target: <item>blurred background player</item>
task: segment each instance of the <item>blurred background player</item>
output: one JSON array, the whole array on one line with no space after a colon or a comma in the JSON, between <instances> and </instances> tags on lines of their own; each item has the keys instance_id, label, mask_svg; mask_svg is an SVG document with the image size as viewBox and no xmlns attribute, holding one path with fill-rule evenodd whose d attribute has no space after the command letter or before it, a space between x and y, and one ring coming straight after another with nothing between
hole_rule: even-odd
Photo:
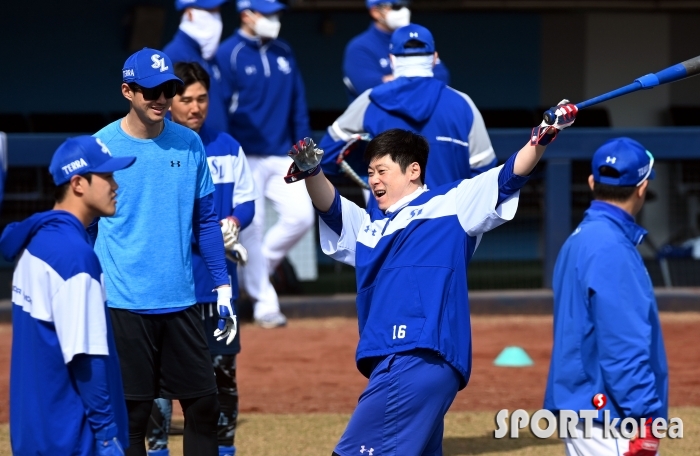
<instances>
[{"instance_id":1,"label":"blurred background player","mask_svg":"<svg viewBox=\"0 0 700 456\"><path fill-rule=\"evenodd\" d=\"M239 141L246 152L258 193L255 215L252 225L241 236L241 242L247 248L249 256L248 264L241 271L242 284L254 302L255 322L266 329L286 325L286 318L280 311L277 294L270 281L269 277L288 252L313 225L314 215L311 202L303 188L285 186L283 179L289 167L287 153L289 146L298 138L309 136L310 132L304 86L299 68L289 46L277 38L280 28L279 15L286 6L274 0L240 0L237 5L241 19L241 27L229 38L222 43L217 54L217 62L222 74L225 98L229 101L229 133ZM265 199L271 200L279 219L265 234Z\"/></svg>"},{"instance_id":2,"label":"blurred background player","mask_svg":"<svg viewBox=\"0 0 700 456\"><path fill-rule=\"evenodd\" d=\"M131 166L135 157L112 158L109 151L100 140L89 136L79 136L65 141L54 153L49 169L56 187L54 210L36 214L22 222L9 224L0 238L0 249L7 260L12 261L19 256L13 278L13 324L12 361L10 379L10 434L13 454L72 454L106 456L122 455L128 443L128 424L118 357L106 303L102 269L93 249L86 228L96 217L111 217L116 213L116 184L113 173Z\"/></svg>"},{"instance_id":3,"label":"blurred background player","mask_svg":"<svg viewBox=\"0 0 700 456\"><path fill-rule=\"evenodd\" d=\"M367 30L350 41L345 50L343 64L344 81L350 102L367 90L394 79L391 63L389 58L391 34L396 30L410 24L411 14L406 0L367 0L366 4L373 22ZM451 81L449 72L438 58L434 69L435 77L447 84Z\"/></svg>"},{"instance_id":4,"label":"blurred background player","mask_svg":"<svg viewBox=\"0 0 700 456\"><path fill-rule=\"evenodd\" d=\"M611 418L655 419L660 416L667 420L668 396L668 369L655 295L649 275L637 248L647 233L634 219L644 205L650 179L654 177L654 158L639 142L623 137L609 140L596 151L592 160L592 174L588 180L594 198L581 223L567 240L558 255L553 278L554 302L554 341L544 407L554 412L561 410L592 410L592 398L600 392L607 397L607 404L599 412L600 420L594 420L593 438L583 438L583 422L575 426L579 438L565 438L566 455L599 456L655 456L660 442L651 435L651 421L646 425L646 437L633 440L622 438L604 438L603 433L603 413L609 410Z\"/></svg>"},{"instance_id":5,"label":"blurred background player","mask_svg":"<svg viewBox=\"0 0 700 456\"><path fill-rule=\"evenodd\" d=\"M212 277L213 286L217 291L219 322L216 335L230 343L236 334L236 318L231 304L232 294L226 264L220 224L215 211L214 187L202 141L193 130L164 119L181 80L174 75L172 62L162 51L145 48L128 57L123 68L122 94L130 103L130 113L95 133L117 157L131 152L139 158L135 165L121 173L120 210L118 217L100 219L95 249L105 271L105 284L120 360L129 419L130 445L127 455L146 456L145 437L154 398L179 399L185 415L184 455L218 456L217 431L219 408L216 384L207 341L201 321L201 307L196 305L191 252L193 237Z\"/></svg>"},{"instance_id":6,"label":"blurred background player","mask_svg":"<svg viewBox=\"0 0 700 456\"><path fill-rule=\"evenodd\" d=\"M229 0L175 0L176 11L182 11L182 15L179 29L172 41L162 49L170 58L173 63L184 62L196 62L204 68L210 77L209 102L209 113L206 123L216 131L227 131L227 118L225 102L222 94L219 70L216 66L214 58L219 45L223 27L220 11L221 5Z\"/></svg>"},{"instance_id":7,"label":"blurred background player","mask_svg":"<svg viewBox=\"0 0 700 456\"><path fill-rule=\"evenodd\" d=\"M221 224L228 256L245 262L247 254L238 241L238 233L252 222L255 209L255 189L245 155L239 143L227 133L215 131L206 121L209 104L210 79L206 71L197 63L175 63L175 75L183 81L183 86L179 88L171 106L172 121L196 131L202 139L215 188L214 194L216 215ZM236 356L240 351L240 332L230 345L217 341L213 334L217 326L218 316L215 311L216 295L211 277L197 246L193 244L192 259L196 298L200 307L202 324L207 335L218 389L218 396L221 409L218 425L219 456L233 456L235 452L234 441L238 412L238 393L236 379ZM157 399L152 418L155 425L150 427L148 442L149 456L168 456L168 432L173 401L166 399ZM234 303L238 297L238 283L235 262L227 261Z\"/></svg>"},{"instance_id":8,"label":"blurred background player","mask_svg":"<svg viewBox=\"0 0 700 456\"><path fill-rule=\"evenodd\" d=\"M497 161L482 116L470 97L448 86L441 80L434 77L437 59L434 40L429 30L417 24L412 24L395 31L391 37L391 58L395 79L361 94L328 129L319 146L325 152L322 165L325 174L337 174L339 170L337 164L338 154L360 135L368 134L373 137L388 129L399 128L416 132L425 137L430 146L429 165L426 171L425 183L431 188L458 180L472 177L493 167ZM365 174L366 170L357 170L361 174Z\"/></svg>"},{"instance_id":9,"label":"blurred background player","mask_svg":"<svg viewBox=\"0 0 700 456\"><path fill-rule=\"evenodd\" d=\"M378 207L366 211L341 196L320 170L322 152L310 139L289 152L294 161L288 180L305 179L306 187L320 218L320 240L324 254L355 267L357 280L357 308L360 336L356 356L358 370L370 380L333 455L353 456L361 452L402 455L442 455L444 417L458 391L467 385L471 368L470 320L466 278L468 264L483 234L512 219L517 209L519 192L556 133L573 124L577 110L573 104L556 108L558 118L554 125L535 127L528 143L501 166L475 177L432 188L424 186L429 147L427 141L413 132L397 129L387 130L373 139L366 148L366 158L369 163L369 183Z\"/></svg>"}]
</instances>

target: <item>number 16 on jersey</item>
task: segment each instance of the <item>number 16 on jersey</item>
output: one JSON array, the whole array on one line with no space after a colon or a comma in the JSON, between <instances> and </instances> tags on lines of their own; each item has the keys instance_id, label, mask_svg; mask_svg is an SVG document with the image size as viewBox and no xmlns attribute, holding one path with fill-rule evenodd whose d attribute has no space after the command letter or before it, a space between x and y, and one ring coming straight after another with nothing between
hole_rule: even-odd
<instances>
[{"instance_id":1,"label":"number 16 on jersey","mask_svg":"<svg viewBox=\"0 0 700 456\"><path fill-rule=\"evenodd\" d=\"M393 325L393 339L401 339L405 338L406 334L406 330L407 326L405 325Z\"/></svg>"}]
</instances>

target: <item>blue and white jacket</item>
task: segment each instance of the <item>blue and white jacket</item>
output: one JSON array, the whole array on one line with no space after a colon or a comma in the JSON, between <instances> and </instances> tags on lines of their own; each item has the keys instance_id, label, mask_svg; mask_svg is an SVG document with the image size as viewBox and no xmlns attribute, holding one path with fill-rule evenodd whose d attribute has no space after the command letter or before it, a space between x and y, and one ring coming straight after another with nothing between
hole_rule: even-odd
<instances>
[{"instance_id":1,"label":"blue and white jacket","mask_svg":"<svg viewBox=\"0 0 700 456\"><path fill-rule=\"evenodd\" d=\"M172 60L173 64L180 62L195 62L201 65L207 72L210 77L209 100L209 105L208 112L205 124L217 131L226 131L228 127L227 114L227 110L221 87L221 74L217 65L213 58L208 61L203 58L199 44L182 30L178 30L172 41L163 48L163 52Z\"/></svg>"},{"instance_id":2,"label":"blue and white jacket","mask_svg":"<svg viewBox=\"0 0 700 456\"><path fill-rule=\"evenodd\" d=\"M106 301L102 270L84 226L74 215L64 211L53 210L34 215L22 222L9 224L0 237L0 250L8 261L18 258L12 284L13 336L10 382L10 430L13 454L93 455L97 433L108 432L107 438L117 437L124 448L128 445L128 424L119 363Z\"/></svg>"},{"instance_id":3,"label":"blue and white jacket","mask_svg":"<svg viewBox=\"0 0 700 456\"><path fill-rule=\"evenodd\" d=\"M392 33L379 30L373 23L366 31L352 39L346 46L343 63L343 79L350 102L367 90L383 84L382 77L393 73L389 58L389 53ZM448 69L439 59L433 71L436 78L442 81L446 84L450 84L450 75Z\"/></svg>"},{"instance_id":4,"label":"blue and white jacket","mask_svg":"<svg viewBox=\"0 0 700 456\"><path fill-rule=\"evenodd\" d=\"M471 331L466 277L468 264L484 233L514 218L519 198L519 190L528 178L512 174L515 155L505 165L486 172L472 179L458 181L432 189L421 188L394 204L384 212L375 208L368 212L336 193L335 201L328 212L320 213L319 232L322 251L337 260L355 267L358 288L357 307L360 338L356 354L357 367L368 378L379 357L420 348L435 351L456 369L461 377L461 389L467 385L471 369Z\"/></svg>"},{"instance_id":5,"label":"blue and white jacket","mask_svg":"<svg viewBox=\"0 0 700 456\"><path fill-rule=\"evenodd\" d=\"M240 144L227 133L217 131L211 128L205 123L199 132L207 157L207 161L214 185L214 209L219 220L232 216L238 218L242 229L246 228L252 221L255 211L256 190L250 169L246 157ZM198 303L209 303L217 301L217 295L214 290L215 286L206 264L199 251L198 246L193 244L192 260L196 299ZM227 265L234 301L238 296L238 282L236 270L236 264L227 260Z\"/></svg>"},{"instance_id":6,"label":"blue and white jacket","mask_svg":"<svg viewBox=\"0 0 700 456\"><path fill-rule=\"evenodd\" d=\"M544 404L544 408L554 411L565 410L593 410L591 399L600 392L607 396L607 405L599 411L600 422L608 409L612 418L626 418L667 417L668 399L668 369L659 317L652 283L636 246L643 241L646 231L635 223L631 215L619 208L601 201L594 201L580 224L567 240L559 253L555 267L553 283L554 295L554 343Z\"/></svg>"},{"instance_id":7,"label":"blue and white jacket","mask_svg":"<svg viewBox=\"0 0 700 456\"><path fill-rule=\"evenodd\" d=\"M425 137L429 144L430 150L426 171L426 184L431 188L476 175L495 166L497 160L481 114L468 96L447 86L441 81L432 77L400 77L395 80L366 91L351 104L347 109L328 129L319 146L325 152L322 161L323 172L331 175L340 173L336 161L340 152L359 135L368 134L373 137L389 129L398 128L412 131ZM354 165L359 175L366 176L367 163L361 162Z\"/></svg>"},{"instance_id":8,"label":"blue and white jacket","mask_svg":"<svg viewBox=\"0 0 700 456\"><path fill-rule=\"evenodd\" d=\"M298 140L311 135L303 81L298 65L290 47L279 39L264 41L246 36L239 30L220 45L216 58L222 77L224 99L228 101L228 132L240 142L247 155L268 155L285 156L292 145Z\"/></svg>"}]
</instances>

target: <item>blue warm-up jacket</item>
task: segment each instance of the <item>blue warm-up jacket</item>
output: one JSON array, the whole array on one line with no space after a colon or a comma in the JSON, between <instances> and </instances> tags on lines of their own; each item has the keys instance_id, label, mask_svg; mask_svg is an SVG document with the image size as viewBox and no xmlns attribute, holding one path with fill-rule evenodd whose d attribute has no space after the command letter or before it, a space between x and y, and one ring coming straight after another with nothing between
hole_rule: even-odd
<instances>
[{"instance_id":1,"label":"blue warm-up jacket","mask_svg":"<svg viewBox=\"0 0 700 456\"><path fill-rule=\"evenodd\" d=\"M352 39L346 46L343 63L343 79L350 102L367 90L383 84L382 78L392 73L389 57L390 42L392 34L379 30L373 23L366 31ZM450 76L448 68L439 60L434 69L434 76L446 84L450 84Z\"/></svg>"},{"instance_id":2,"label":"blue warm-up jacket","mask_svg":"<svg viewBox=\"0 0 700 456\"><path fill-rule=\"evenodd\" d=\"M228 132L238 140L248 155L272 155L285 156L295 142L310 135L310 129L303 80L298 66L290 47L279 39L265 41L245 36L239 30L220 45L216 58L222 76L223 94L228 106Z\"/></svg>"},{"instance_id":3,"label":"blue warm-up jacket","mask_svg":"<svg viewBox=\"0 0 700 456\"><path fill-rule=\"evenodd\" d=\"M647 232L635 223L631 215L606 202L594 201L579 226L566 241L559 254L554 270L554 343L544 404L544 408L554 411L565 410L592 410L592 397L600 392L607 396L607 405L598 413L601 422L605 411L609 409L611 418L667 417L668 397L668 370L657 306L651 281L637 248Z\"/></svg>"},{"instance_id":4,"label":"blue warm-up jacket","mask_svg":"<svg viewBox=\"0 0 700 456\"><path fill-rule=\"evenodd\" d=\"M164 47L163 52L172 60L173 64L180 62L195 62L201 65L207 72L210 77L209 100L209 108L205 124L217 131L227 131L227 118L225 102L221 87L221 77L220 72L213 58L207 62L202 56L199 44L182 30L178 30L172 41Z\"/></svg>"},{"instance_id":5,"label":"blue warm-up jacket","mask_svg":"<svg viewBox=\"0 0 700 456\"><path fill-rule=\"evenodd\" d=\"M400 77L361 94L328 129L319 146L325 152L322 161L323 172L331 175L340 173L336 161L339 154L356 135L367 134L372 138L389 129L398 128L413 131L425 137L430 147L426 172L426 184L431 188L474 176L495 166L497 160L481 114L468 96L447 86L441 81L433 77ZM367 164L353 154L346 161L362 176L367 176Z\"/></svg>"},{"instance_id":6,"label":"blue warm-up jacket","mask_svg":"<svg viewBox=\"0 0 700 456\"><path fill-rule=\"evenodd\" d=\"M251 223L254 216L256 192L253 178L244 153L239 143L232 137L226 133L217 131L204 124L199 132L205 150L209 167L214 185L214 207L218 220L231 216L237 217L241 224L241 229L245 228ZM205 262L196 245L193 245L192 262L196 298L198 303L209 303L217 301L217 294L214 290L215 286ZM236 269L236 264L226 260L227 267L231 282L232 291L234 300L238 298L238 283Z\"/></svg>"}]
</instances>

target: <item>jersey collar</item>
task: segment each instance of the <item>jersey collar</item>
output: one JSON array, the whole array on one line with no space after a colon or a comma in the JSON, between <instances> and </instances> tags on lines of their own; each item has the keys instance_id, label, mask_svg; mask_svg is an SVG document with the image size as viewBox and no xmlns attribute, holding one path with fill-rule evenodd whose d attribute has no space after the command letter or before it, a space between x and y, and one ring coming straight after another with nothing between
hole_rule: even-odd
<instances>
[{"instance_id":1,"label":"jersey collar","mask_svg":"<svg viewBox=\"0 0 700 456\"><path fill-rule=\"evenodd\" d=\"M426 191L428 190L427 185L423 185L410 194L405 196L395 203L388 208L385 212L385 216L390 217L396 212L397 212Z\"/></svg>"},{"instance_id":2,"label":"jersey collar","mask_svg":"<svg viewBox=\"0 0 700 456\"><path fill-rule=\"evenodd\" d=\"M601 216L613 221L617 225L618 225L626 237L635 245L640 245L648 233L646 230L637 224L631 214L618 207L603 201L596 200L592 202L590 208L585 212L593 217Z\"/></svg>"}]
</instances>

